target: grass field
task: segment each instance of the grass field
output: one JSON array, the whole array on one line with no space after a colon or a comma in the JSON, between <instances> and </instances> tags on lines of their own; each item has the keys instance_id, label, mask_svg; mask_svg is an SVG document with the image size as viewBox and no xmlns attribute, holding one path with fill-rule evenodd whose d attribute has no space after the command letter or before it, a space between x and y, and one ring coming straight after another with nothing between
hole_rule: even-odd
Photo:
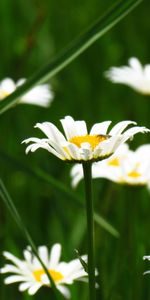
<instances>
[{"instance_id":1,"label":"grass field","mask_svg":"<svg viewBox=\"0 0 150 300\"><path fill-rule=\"evenodd\" d=\"M113 124L123 120L132 120L137 122L139 126L145 126L150 128L149 112L150 108L150 96L145 96L126 86L112 83L105 78L104 72L113 66L119 66L126 65L130 57L137 57L143 65L150 63L150 26L149 15L150 5L149 1L145 0L119 23L99 39L83 53L48 82L52 87L54 99L50 107L46 108L31 105L20 105L13 107L1 115L1 130L0 167L1 177L9 193L36 245L46 245L50 248L54 243L58 242L62 244L62 257L66 262L77 257L73 249L78 249L81 254L87 253L87 236L83 181L81 181L75 190L71 186L70 172L72 165L62 161L42 149L34 153L25 154L25 145L20 143L25 139L34 136L42 138L42 134L38 129L34 129L34 125L38 122L48 121L53 123L61 130L60 119L69 114L77 120L86 120L89 129L94 123L112 119ZM142 260L144 255L150 255L150 240L149 236L150 222L150 194L146 187L135 187L120 185L104 179L93 179L94 206L96 213L106 220L116 231L110 232L100 224L95 223L95 240L96 266L99 272L98 279L99 288L96 292L96 300L150 300L150 275L143 276L143 272L150 269L150 263ZM15 0L1 0L0 5L0 40L1 58L0 79L11 77L16 81L20 78L28 78L46 64L104 13L113 4L113 0L73 1L33 0L29 1ZM0 268L6 263L1 253L6 250L21 258L23 250L26 246L27 242L21 232L4 203L0 200ZM43 287L33 296L19 292L17 283L7 286L3 284L4 275L0 275L0 300L54 299L51 289ZM71 300L88 299L87 283L76 283L70 286ZM139 134L130 143L131 150L145 143L150 143L150 134Z\"/></svg>"}]
</instances>

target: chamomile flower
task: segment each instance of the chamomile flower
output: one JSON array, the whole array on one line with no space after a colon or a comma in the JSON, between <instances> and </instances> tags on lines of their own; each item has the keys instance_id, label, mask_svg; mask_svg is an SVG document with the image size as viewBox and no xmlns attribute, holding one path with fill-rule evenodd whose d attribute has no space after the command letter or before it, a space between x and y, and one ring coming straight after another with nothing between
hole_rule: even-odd
<instances>
[{"instance_id":1,"label":"chamomile flower","mask_svg":"<svg viewBox=\"0 0 150 300\"><path fill-rule=\"evenodd\" d=\"M18 102L20 105L20 103L31 104L40 106L44 107L48 107L51 103L53 99L53 93L49 85L47 84L42 84L34 87L20 98ZM10 95L10 94L16 90L16 88L23 84L25 81L25 79L21 79L16 83L10 78L6 78L0 82L0 101L4 100L6 96Z\"/></svg>"},{"instance_id":2,"label":"chamomile flower","mask_svg":"<svg viewBox=\"0 0 150 300\"><path fill-rule=\"evenodd\" d=\"M150 183L150 144L146 144L141 146L134 151L130 150L127 144L122 144L124 145L120 146L113 156L101 162L94 163L92 167L92 178L105 178L117 183L121 184L134 185L146 185L149 189ZM75 188L79 182L83 177L83 172L81 166L78 164L71 169L72 185Z\"/></svg>"},{"instance_id":3,"label":"chamomile flower","mask_svg":"<svg viewBox=\"0 0 150 300\"><path fill-rule=\"evenodd\" d=\"M149 260L150 262L150 255L148 256L143 256L144 261L145 260ZM150 270L146 271L142 274L146 275L144 274L150 274Z\"/></svg>"},{"instance_id":4,"label":"chamomile flower","mask_svg":"<svg viewBox=\"0 0 150 300\"><path fill-rule=\"evenodd\" d=\"M87 127L85 121L76 121L70 116L66 116L61 122L63 129L65 133L65 136L59 131L55 125L49 122L37 123L35 127L41 129L46 136L46 138L41 139L33 137L25 140L24 139L23 143L30 144L26 149L26 153L30 152L28 151L35 152L39 148L45 149L56 156L62 160L70 162L77 162L81 163L89 161L93 162L102 160L109 157L111 155L116 151L118 147L139 132L144 133L150 130L144 127L133 126L129 129L125 130L127 126L131 125L135 125L137 123L130 121L124 121L117 123L108 133L108 128L111 122L112 121L107 121L99 123L93 125L89 133L88 134Z\"/></svg>"},{"instance_id":5,"label":"chamomile flower","mask_svg":"<svg viewBox=\"0 0 150 300\"><path fill-rule=\"evenodd\" d=\"M4 257L12 263L7 264L2 268L1 268L0 272L4 274L11 273L5 278L4 283L9 284L19 282L19 292L28 291L28 294L32 295L36 293L42 286L50 287L50 283L48 277L45 272L38 260L32 252L29 246L23 253L25 258L22 260L16 257L9 252L4 252ZM38 247L38 253L41 259L47 268L57 288L66 298L70 298L70 294L69 289L65 286L73 284L74 280L83 280L87 275L78 259L75 259L67 263L62 261L60 263L61 248L61 244L54 244L50 252L46 246L42 246ZM87 256L81 257L85 260L87 260Z\"/></svg>"},{"instance_id":6,"label":"chamomile flower","mask_svg":"<svg viewBox=\"0 0 150 300\"><path fill-rule=\"evenodd\" d=\"M128 60L129 66L113 67L111 68L105 73L107 78L111 80L112 82L117 83L124 84L129 86L135 90L141 93L146 95L150 95L150 64L148 64L144 66L142 66L140 62L137 58L133 57Z\"/></svg>"}]
</instances>

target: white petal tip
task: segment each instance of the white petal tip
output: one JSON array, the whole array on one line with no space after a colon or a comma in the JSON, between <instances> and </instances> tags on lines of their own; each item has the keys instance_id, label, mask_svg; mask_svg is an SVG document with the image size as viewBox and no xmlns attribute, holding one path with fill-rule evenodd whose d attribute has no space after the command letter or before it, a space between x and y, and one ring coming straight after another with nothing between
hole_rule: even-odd
<instances>
[{"instance_id":1,"label":"white petal tip","mask_svg":"<svg viewBox=\"0 0 150 300\"><path fill-rule=\"evenodd\" d=\"M143 256L143 260L150 260L150 256Z\"/></svg>"}]
</instances>

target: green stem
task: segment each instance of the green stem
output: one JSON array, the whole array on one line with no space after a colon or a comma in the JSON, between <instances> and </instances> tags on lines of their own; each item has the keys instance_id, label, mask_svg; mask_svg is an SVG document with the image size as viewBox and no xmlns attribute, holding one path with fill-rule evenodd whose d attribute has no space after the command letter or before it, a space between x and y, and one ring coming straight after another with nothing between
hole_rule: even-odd
<instances>
[{"instance_id":1,"label":"green stem","mask_svg":"<svg viewBox=\"0 0 150 300\"><path fill-rule=\"evenodd\" d=\"M94 213L93 208L92 193L91 174L91 168L92 164L87 162L82 164L83 168L84 175L85 189L86 208L87 222L87 232L88 252L88 265L89 285L89 300L95 300L95 271L94 252Z\"/></svg>"}]
</instances>

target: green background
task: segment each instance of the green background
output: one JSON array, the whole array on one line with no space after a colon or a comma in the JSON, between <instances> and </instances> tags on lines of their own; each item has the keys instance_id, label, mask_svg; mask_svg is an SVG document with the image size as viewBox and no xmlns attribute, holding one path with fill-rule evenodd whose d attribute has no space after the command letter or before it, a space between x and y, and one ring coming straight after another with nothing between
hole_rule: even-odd
<instances>
[{"instance_id":1,"label":"green background","mask_svg":"<svg viewBox=\"0 0 150 300\"><path fill-rule=\"evenodd\" d=\"M71 195L57 189L53 185L28 171L28 167L36 172L40 170L60 181L62 185L71 190L70 170L72 166L62 162L45 151L40 150L33 154L25 155L25 145L21 145L21 141L27 137L36 136L43 137L42 133L32 127L38 122L51 121L61 128L59 119L69 114L76 119L86 120L89 128L94 123L110 119L114 123L126 119L134 120L140 125L150 126L149 116L150 96L145 97L122 85L114 85L105 79L104 73L110 66L118 66L127 64L128 57L136 56L143 64L150 63L150 23L149 16L150 4L148 0L142 3L129 15L50 81L56 98L48 109L27 105L18 105L1 116L0 155L0 168L1 176L36 244L50 247L56 242L61 242L63 249L62 257L67 261L75 258L74 248L78 249L81 254L86 253L86 229L85 212ZM143 276L143 271L150 269L150 264L142 260L143 255L150 254L150 245L149 230L150 226L149 215L150 201L148 192L146 188L136 188L122 187L102 179L93 181L95 210L111 223L120 232L120 237L116 238L96 224L96 260L99 273L98 279L99 287L97 294L97 300L119 300L124 299L141 300L150 299L150 275ZM0 0L0 40L1 58L0 79L10 77L16 80L23 77L29 77L63 49L71 41L81 33L113 4L112 0L101 1L95 0L78 1L60 0L56 1L10 0ZM26 246L26 242L20 231L1 200L0 205L0 252L7 250L22 258L22 251ZM0 300L12 299L27 300L32 298L25 293L18 293L17 284L6 286L2 285L4 276L0 276ZM80 296L83 300L87 300L87 285L83 283L76 283L71 287L72 299L77 300ZM131 143L132 150L144 143L149 143L150 135L139 135ZM43 288L31 299L51 299L50 290ZM81 182L75 191L82 199L84 204L83 182ZM0 254L0 267L6 262Z\"/></svg>"}]
</instances>

